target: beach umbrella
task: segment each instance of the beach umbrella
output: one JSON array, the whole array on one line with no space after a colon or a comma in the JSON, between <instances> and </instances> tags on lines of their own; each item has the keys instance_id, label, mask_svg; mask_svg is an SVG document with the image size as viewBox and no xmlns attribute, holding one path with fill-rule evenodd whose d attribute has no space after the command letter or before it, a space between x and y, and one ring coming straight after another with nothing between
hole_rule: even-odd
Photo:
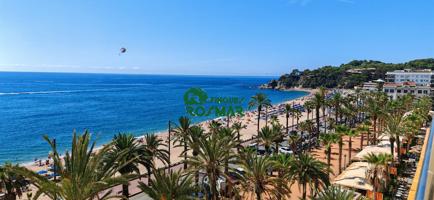
<instances>
[{"instance_id":1,"label":"beach umbrella","mask_svg":"<svg viewBox=\"0 0 434 200\"><path fill-rule=\"evenodd\" d=\"M45 174L49 171L43 170L41 170L36 173L42 175L40 174Z\"/></svg>"}]
</instances>

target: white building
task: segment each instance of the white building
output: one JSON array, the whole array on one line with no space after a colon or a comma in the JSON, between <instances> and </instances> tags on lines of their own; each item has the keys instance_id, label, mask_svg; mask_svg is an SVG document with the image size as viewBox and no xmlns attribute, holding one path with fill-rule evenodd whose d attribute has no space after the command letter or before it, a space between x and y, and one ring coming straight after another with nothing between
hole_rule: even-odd
<instances>
[{"instance_id":1,"label":"white building","mask_svg":"<svg viewBox=\"0 0 434 200\"><path fill-rule=\"evenodd\" d=\"M368 82L363 83L362 88L360 89L367 91L378 91L378 83L370 81Z\"/></svg>"},{"instance_id":2,"label":"white building","mask_svg":"<svg viewBox=\"0 0 434 200\"><path fill-rule=\"evenodd\" d=\"M384 92L392 99L397 99L397 98L405 95L408 94L414 95L416 97L428 96L432 96L432 91L430 86L428 85L418 85L414 82L407 82L397 83L385 82L383 86L383 92Z\"/></svg>"},{"instance_id":3,"label":"white building","mask_svg":"<svg viewBox=\"0 0 434 200\"><path fill-rule=\"evenodd\" d=\"M386 81L389 82L397 83L410 82L414 82L418 85L427 85L434 86L434 73L432 70L428 69L416 70L405 69L403 70L396 70L391 72L387 72L386 75Z\"/></svg>"}]
</instances>

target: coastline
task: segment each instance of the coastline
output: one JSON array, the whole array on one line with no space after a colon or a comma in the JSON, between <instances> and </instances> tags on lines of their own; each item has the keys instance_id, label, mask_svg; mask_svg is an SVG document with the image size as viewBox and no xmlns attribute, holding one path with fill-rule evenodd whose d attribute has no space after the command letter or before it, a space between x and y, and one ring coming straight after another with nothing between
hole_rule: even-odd
<instances>
[{"instance_id":1,"label":"coastline","mask_svg":"<svg viewBox=\"0 0 434 200\"><path fill-rule=\"evenodd\" d=\"M231 119L230 123L233 123L235 121L240 121L248 126L243 132L249 132L249 134L242 134L242 139L249 139L256 131L256 122L257 118L255 118L257 111L253 109L254 110L245 110L244 113L245 115L243 117ZM287 89L281 91L296 91L307 92L307 94L303 96L293 99L273 104L272 103L273 107L278 107L285 104L302 104L305 100L310 98L317 89L300 89ZM37 161L28 161L30 162L16 163L27 168L33 171L47 170L49 165L38 166ZM180 149L174 148L175 145L172 142L171 147L172 145L171 163L175 163L180 160L178 156L183 151ZM209 122L217 120L225 123L225 117L217 117L210 119L193 124L201 126L207 131L207 125ZM167 128L162 130L154 132L154 134L164 141L168 141L169 134ZM96 147L93 151L97 151L109 143L105 143ZM136 138L140 139L144 138L144 134L139 136L136 136ZM158 161L156 166L163 167L163 163L158 163ZM43 164L47 161L46 160L40 159Z\"/></svg>"}]
</instances>

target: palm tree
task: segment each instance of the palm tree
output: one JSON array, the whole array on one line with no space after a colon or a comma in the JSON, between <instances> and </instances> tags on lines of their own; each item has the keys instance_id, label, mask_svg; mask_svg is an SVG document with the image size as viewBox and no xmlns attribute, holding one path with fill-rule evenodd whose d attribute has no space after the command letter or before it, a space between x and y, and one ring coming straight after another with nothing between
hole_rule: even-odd
<instances>
[{"instance_id":1,"label":"palm tree","mask_svg":"<svg viewBox=\"0 0 434 200\"><path fill-rule=\"evenodd\" d=\"M314 103L310 100L306 101L304 104L304 108L306 109L307 113L307 120L309 120L309 116L311 112L312 112L315 107Z\"/></svg>"},{"instance_id":2,"label":"palm tree","mask_svg":"<svg viewBox=\"0 0 434 200\"><path fill-rule=\"evenodd\" d=\"M161 161L166 164L169 163L169 153L167 149L161 148L167 146L162 139L161 139L157 136L153 134L146 134L144 138L145 147L146 151L149 154L148 159L150 164L145 164L146 169L147 167L148 177L148 186L149 184L151 179L150 179L152 168L155 164L155 159L157 159Z\"/></svg>"},{"instance_id":3,"label":"palm tree","mask_svg":"<svg viewBox=\"0 0 434 200\"><path fill-rule=\"evenodd\" d=\"M285 136L283 132L283 126L277 122L278 123L273 123L271 128L274 134L274 138L273 142L275 143L275 154L278 154L279 144L279 143L283 142Z\"/></svg>"},{"instance_id":4,"label":"palm tree","mask_svg":"<svg viewBox=\"0 0 434 200\"><path fill-rule=\"evenodd\" d=\"M315 159L315 158L308 154L302 154L291 163L290 172L289 172L292 176L293 180L296 180L300 187L302 185L302 199L306 199L307 185L312 189L311 194L315 193L312 191L317 191L321 188L330 185L330 181L328 175L331 169L324 163Z\"/></svg>"},{"instance_id":5,"label":"palm tree","mask_svg":"<svg viewBox=\"0 0 434 200\"><path fill-rule=\"evenodd\" d=\"M277 115L272 115L270 119L270 121L271 125L278 124L280 123Z\"/></svg>"},{"instance_id":6,"label":"palm tree","mask_svg":"<svg viewBox=\"0 0 434 200\"><path fill-rule=\"evenodd\" d=\"M238 143L241 143L240 134L240 133L242 129L246 129L247 127L248 126L241 123L243 122L234 122L232 126L232 127L235 131L237 133L237 137Z\"/></svg>"},{"instance_id":7,"label":"palm tree","mask_svg":"<svg viewBox=\"0 0 434 200\"><path fill-rule=\"evenodd\" d=\"M276 166L271 157L266 156L263 157L255 155L252 156L247 156L242 158L241 165L244 170L244 174L242 176L241 186L246 194L255 194L257 200L261 200L264 195L269 199L273 197L282 197L289 194L288 184L283 184L283 180L278 177L269 176L268 171Z\"/></svg>"},{"instance_id":8,"label":"palm tree","mask_svg":"<svg viewBox=\"0 0 434 200\"><path fill-rule=\"evenodd\" d=\"M338 123L339 121L338 117L339 117L341 106L341 104L343 101L342 95L338 92L334 94L331 99L331 105L333 108L335 112L335 122Z\"/></svg>"},{"instance_id":9,"label":"palm tree","mask_svg":"<svg viewBox=\"0 0 434 200\"><path fill-rule=\"evenodd\" d=\"M122 161L114 165L124 165L119 168L119 173L125 176L133 173L140 174L139 165L142 164L142 165L152 167L153 163L150 159L150 153L146 150L144 145L140 144L136 138L132 134L120 133L115 135L112 141L112 146L108 151L105 158L108 162L118 159L122 159ZM122 184L122 193L125 197L129 197L129 191L128 184ZM150 177L150 171L148 171L148 177ZM125 165L123 164L129 162Z\"/></svg>"},{"instance_id":10,"label":"palm tree","mask_svg":"<svg viewBox=\"0 0 434 200\"><path fill-rule=\"evenodd\" d=\"M355 196L354 192L350 190L345 190L339 187L334 186L330 186L326 188L326 189L319 193L318 197L314 198L311 199L314 200L353 200Z\"/></svg>"},{"instance_id":11,"label":"palm tree","mask_svg":"<svg viewBox=\"0 0 434 200\"><path fill-rule=\"evenodd\" d=\"M373 123L373 138L374 144L376 144L377 138L377 121L379 117L383 114L383 108L385 104L385 102L384 97L382 93L374 93L370 95L365 99L365 108Z\"/></svg>"},{"instance_id":12,"label":"palm tree","mask_svg":"<svg viewBox=\"0 0 434 200\"><path fill-rule=\"evenodd\" d=\"M285 104L286 122L286 134L289 134L289 118L291 114L293 109L291 105L289 104Z\"/></svg>"},{"instance_id":13,"label":"palm tree","mask_svg":"<svg viewBox=\"0 0 434 200\"><path fill-rule=\"evenodd\" d=\"M179 118L179 123L174 130L174 134L175 142L176 142L180 145L178 146L184 146L183 157L184 155L184 169L187 169L187 161L186 163L187 157L187 153L188 149L186 139L188 137L190 130L191 126L191 122L189 118L184 116Z\"/></svg>"},{"instance_id":14,"label":"palm tree","mask_svg":"<svg viewBox=\"0 0 434 200\"><path fill-rule=\"evenodd\" d=\"M344 134L349 137L349 141L348 146L349 144L348 152L349 150L348 154L349 158L349 163L351 162L352 146L352 137L358 136L358 132L352 129L349 130Z\"/></svg>"},{"instance_id":15,"label":"palm tree","mask_svg":"<svg viewBox=\"0 0 434 200\"><path fill-rule=\"evenodd\" d=\"M198 156L200 149L199 145L198 145L200 141L201 140L205 139L206 136L204 130L199 126L192 126L190 129L190 133L186 139L188 147L192 150L192 156L194 157ZM195 178L196 186L198 186L199 178L199 174L198 171L195 175Z\"/></svg>"},{"instance_id":16,"label":"palm tree","mask_svg":"<svg viewBox=\"0 0 434 200\"><path fill-rule=\"evenodd\" d=\"M328 117L325 119L328 123L328 128L331 130L335 129L335 128L337 124L334 118L332 117Z\"/></svg>"},{"instance_id":17,"label":"palm tree","mask_svg":"<svg viewBox=\"0 0 434 200\"><path fill-rule=\"evenodd\" d=\"M187 162L192 166L187 170L193 173L204 172L209 180L212 200L217 200L219 195L217 189L217 181L219 177L226 176L225 171L228 165L235 164L236 160L236 156L232 150L236 145L235 138L228 137L224 137L220 134L211 134L210 136L197 141L198 151L199 149L197 156L188 156Z\"/></svg>"},{"instance_id":18,"label":"palm tree","mask_svg":"<svg viewBox=\"0 0 434 200\"><path fill-rule=\"evenodd\" d=\"M163 170L153 170L155 171L153 180L152 181L153 184L149 186L143 183L144 182L139 182L139 188L146 194L153 199L158 200L192 200L196 198L193 195L197 190L192 181L192 177L187 174L183 174L179 171L167 173Z\"/></svg>"},{"instance_id":19,"label":"palm tree","mask_svg":"<svg viewBox=\"0 0 434 200\"><path fill-rule=\"evenodd\" d=\"M353 127L354 123L355 124L357 116L357 109L352 102L354 100L351 98L346 98L346 100L347 101L343 102L344 107L341 112L345 116L345 120L346 124L348 121L348 126Z\"/></svg>"},{"instance_id":20,"label":"palm tree","mask_svg":"<svg viewBox=\"0 0 434 200\"><path fill-rule=\"evenodd\" d=\"M383 175L388 173L387 170L387 166L389 162L393 160L393 157L389 154L382 153L378 154L370 153L368 155L364 156L364 160L365 160L370 164L367 175L367 178L372 185L373 186L374 200L376 199L376 195L375 194L379 189L380 182L381 180L380 176L383 177Z\"/></svg>"},{"instance_id":21,"label":"palm tree","mask_svg":"<svg viewBox=\"0 0 434 200\"><path fill-rule=\"evenodd\" d=\"M364 134L367 133L367 146L369 141L369 135L370 123L369 121L365 121L365 122L358 125L356 129L356 130L361 136L360 149L362 149L363 148Z\"/></svg>"},{"instance_id":22,"label":"palm tree","mask_svg":"<svg viewBox=\"0 0 434 200\"><path fill-rule=\"evenodd\" d=\"M405 126L404 116L402 114L398 113L390 113L386 115L385 128L384 133L389 136L389 138L391 146L391 154L393 159L394 153L394 146L395 140L397 145L398 151L397 156L399 162L400 160L400 136L404 134L403 133L406 127Z\"/></svg>"},{"instance_id":23,"label":"palm tree","mask_svg":"<svg viewBox=\"0 0 434 200\"><path fill-rule=\"evenodd\" d=\"M305 130L309 135L311 138L311 134L315 131L315 127L314 123L310 120L306 120L306 121L301 122L299 126L300 131L302 131L302 134Z\"/></svg>"},{"instance_id":24,"label":"palm tree","mask_svg":"<svg viewBox=\"0 0 434 200\"><path fill-rule=\"evenodd\" d=\"M300 136L297 134L291 134L290 136L289 134L288 142L290 146L292 151L294 152L292 153L296 153L297 151L297 147L300 140Z\"/></svg>"},{"instance_id":25,"label":"palm tree","mask_svg":"<svg viewBox=\"0 0 434 200\"><path fill-rule=\"evenodd\" d=\"M271 100L269 100L265 94L261 93L257 93L257 94L251 97L251 99L248 104L249 104L249 108L257 107L258 116L257 123L257 131L259 134L260 128L260 116L262 109L262 107L271 106Z\"/></svg>"},{"instance_id":26,"label":"palm tree","mask_svg":"<svg viewBox=\"0 0 434 200\"><path fill-rule=\"evenodd\" d=\"M27 183L25 179L22 175L17 174L10 168L13 168L13 164L7 163L3 166L0 166L0 191L4 191L5 197L4 195L5 200L15 200L18 195L20 199L23 193L22 188L27 185ZM17 166L14 167L18 167L18 164Z\"/></svg>"},{"instance_id":27,"label":"palm tree","mask_svg":"<svg viewBox=\"0 0 434 200\"><path fill-rule=\"evenodd\" d=\"M320 87L319 89L319 93L322 99L322 100L321 104L322 103L321 107L323 116L322 116L324 120L324 133L328 132L327 131L327 126L325 118L326 114L326 108L329 104L329 103L326 98L327 91L324 87Z\"/></svg>"},{"instance_id":28,"label":"palm tree","mask_svg":"<svg viewBox=\"0 0 434 200\"><path fill-rule=\"evenodd\" d=\"M289 154L278 154L280 155L275 155L271 158L275 163L275 168L278 172L278 176L283 182L282 181L278 181L278 183L283 185L276 188L282 188L284 189L291 186L293 181L292 178L292 174L290 174L290 171L291 163L294 162L295 157ZM278 200L282 199L282 195L279 194L283 192L283 189L282 192L276 194Z\"/></svg>"},{"instance_id":29,"label":"palm tree","mask_svg":"<svg viewBox=\"0 0 434 200\"><path fill-rule=\"evenodd\" d=\"M131 175L125 176L114 176L124 165L128 165L131 160L125 162L123 158L128 152L121 154L113 160L107 160L106 155L113 145L107 145L95 152L94 151L95 141L90 145L90 135L87 131L82 135L78 137L74 132L72 143L71 153L67 152L63 160L59 155L54 143L46 136L44 137L48 142L52 149L54 162L57 172L60 176L60 182L56 183L51 181L40 175L23 167L13 167L14 172L28 178L38 189L33 199L37 199L43 194L52 199L76 200L106 199L117 196L111 195L112 190L106 190L120 184L126 184L128 179L135 177ZM118 164L124 162L124 164Z\"/></svg>"},{"instance_id":30,"label":"palm tree","mask_svg":"<svg viewBox=\"0 0 434 200\"><path fill-rule=\"evenodd\" d=\"M268 108L271 107L271 103L270 105L264 105L265 109L265 124L267 127L268 123Z\"/></svg>"},{"instance_id":31,"label":"palm tree","mask_svg":"<svg viewBox=\"0 0 434 200\"><path fill-rule=\"evenodd\" d=\"M302 112L300 110L296 109L295 109L294 113L294 117L296 118L297 129L298 128L299 122L299 120L302 116Z\"/></svg>"},{"instance_id":32,"label":"palm tree","mask_svg":"<svg viewBox=\"0 0 434 200\"><path fill-rule=\"evenodd\" d=\"M327 134L321 134L320 136L320 140L322 144L326 147L327 159L327 164L330 169L331 166L330 162L331 158L331 146L339 141L339 137L338 134L334 133L329 133Z\"/></svg>"},{"instance_id":33,"label":"palm tree","mask_svg":"<svg viewBox=\"0 0 434 200\"><path fill-rule=\"evenodd\" d=\"M293 132L294 128L295 114L297 111L297 109L293 108L290 110L291 120L291 129Z\"/></svg>"},{"instance_id":34,"label":"palm tree","mask_svg":"<svg viewBox=\"0 0 434 200\"><path fill-rule=\"evenodd\" d=\"M213 120L210 122L208 127L211 133L214 134L221 128L222 128L222 123L221 123L218 121Z\"/></svg>"},{"instance_id":35,"label":"palm tree","mask_svg":"<svg viewBox=\"0 0 434 200\"><path fill-rule=\"evenodd\" d=\"M350 130L347 126L343 125L340 125L336 127L336 130L335 130L339 138L338 144L339 146L339 161L338 165L339 169L338 168L339 174L342 172L342 159L343 141L343 136Z\"/></svg>"},{"instance_id":36,"label":"palm tree","mask_svg":"<svg viewBox=\"0 0 434 200\"><path fill-rule=\"evenodd\" d=\"M405 136L407 140L406 153L408 154L410 147L410 146L412 143L413 139L423 125L424 120L425 120L423 116L422 116L418 113L413 111L410 115L406 116L405 119L404 125L406 129L404 132Z\"/></svg>"},{"instance_id":37,"label":"palm tree","mask_svg":"<svg viewBox=\"0 0 434 200\"><path fill-rule=\"evenodd\" d=\"M261 130L258 135L258 139L259 139L258 143L260 143L264 145L266 152L267 155L269 155L271 151L270 150L271 145L277 140L279 136L276 133L273 129L268 126L264 126L266 127L262 127Z\"/></svg>"},{"instance_id":38,"label":"palm tree","mask_svg":"<svg viewBox=\"0 0 434 200\"><path fill-rule=\"evenodd\" d=\"M285 177L289 180L291 180L291 174L289 174L292 161L293 163L295 158L295 157L289 154L281 154L277 155L273 155L272 159L275 163L276 164L275 167L278 171L278 176L281 177Z\"/></svg>"},{"instance_id":39,"label":"palm tree","mask_svg":"<svg viewBox=\"0 0 434 200\"><path fill-rule=\"evenodd\" d=\"M322 90L321 91L316 93L314 94L313 103L315 106L316 119L317 127L317 132L316 130L317 137L319 140L320 128L320 109L323 108L323 116L325 116L325 93L323 92L321 92Z\"/></svg>"}]
</instances>

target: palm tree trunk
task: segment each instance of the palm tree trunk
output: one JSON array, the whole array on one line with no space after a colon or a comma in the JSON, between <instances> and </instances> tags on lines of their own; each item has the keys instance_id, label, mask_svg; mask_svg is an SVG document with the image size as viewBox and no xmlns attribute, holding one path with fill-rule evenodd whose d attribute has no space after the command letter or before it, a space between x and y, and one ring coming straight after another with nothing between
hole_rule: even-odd
<instances>
[{"instance_id":1,"label":"palm tree trunk","mask_svg":"<svg viewBox=\"0 0 434 200\"><path fill-rule=\"evenodd\" d=\"M327 164L330 169L331 165L331 146L327 147ZM330 175L330 171L328 171L328 175Z\"/></svg>"},{"instance_id":2,"label":"palm tree trunk","mask_svg":"<svg viewBox=\"0 0 434 200\"><path fill-rule=\"evenodd\" d=\"M322 109L323 113L324 127L324 133L327 133L327 127L326 119L325 115L326 117L325 108Z\"/></svg>"},{"instance_id":3,"label":"palm tree trunk","mask_svg":"<svg viewBox=\"0 0 434 200\"><path fill-rule=\"evenodd\" d=\"M368 147L370 144L370 133L369 128L371 127L368 128L367 137L367 142L366 143Z\"/></svg>"},{"instance_id":4,"label":"palm tree trunk","mask_svg":"<svg viewBox=\"0 0 434 200\"><path fill-rule=\"evenodd\" d=\"M317 127L316 135L317 139L319 139L320 125L319 109L320 108L316 108L316 121L317 125L316 129Z\"/></svg>"},{"instance_id":5,"label":"palm tree trunk","mask_svg":"<svg viewBox=\"0 0 434 200\"><path fill-rule=\"evenodd\" d=\"M294 115L292 115L292 121L291 125L292 123L291 129L293 132L294 128Z\"/></svg>"},{"instance_id":6,"label":"palm tree trunk","mask_svg":"<svg viewBox=\"0 0 434 200\"><path fill-rule=\"evenodd\" d=\"M239 143L241 143L240 136L240 131L237 131L237 139Z\"/></svg>"},{"instance_id":7,"label":"palm tree trunk","mask_svg":"<svg viewBox=\"0 0 434 200\"><path fill-rule=\"evenodd\" d=\"M377 117L373 118L373 133L374 131L373 136L373 144L376 144L377 137L376 134L377 122L376 118Z\"/></svg>"},{"instance_id":8,"label":"palm tree trunk","mask_svg":"<svg viewBox=\"0 0 434 200\"><path fill-rule=\"evenodd\" d=\"M230 115L228 115L227 118L227 128L231 127L230 126Z\"/></svg>"},{"instance_id":9,"label":"palm tree trunk","mask_svg":"<svg viewBox=\"0 0 434 200\"><path fill-rule=\"evenodd\" d=\"M335 123L338 124L338 118L339 114L338 113L338 109L339 105L337 104L335 107Z\"/></svg>"},{"instance_id":10,"label":"palm tree trunk","mask_svg":"<svg viewBox=\"0 0 434 200\"><path fill-rule=\"evenodd\" d=\"M16 200L17 194L14 192L9 193L5 194L5 200Z\"/></svg>"},{"instance_id":11,"label":"palm tree trunk","mask_svg":"<svg viewBox=\"0 0 434 200\"><path fill-rule=\"evenodd\" d=\"M199 187L199 172L195 172L195 183L196 187L200 188ZM193 151L192 153L195 158L198 154L196 151ZM196 196L199 197L199 193L197 192L196 191Z\"/></svg>"},{"instance_id":12,"label":"palm tree trunk","mask_svg":"<svg viewBox=\"0 0 434 200\"><path fill-rule=\"evenodd\" d=\"M266 108L265 117L265 121L267 127L268 125L268 106L264 107Z\"/></svg>"},{"instance_id":13,"label":"palm tree trunk","mask_svg":"<svg viewBox=\"0 0 434 200\"><path fill-rule=\"evenodd\" d=\"M396 139L398 152L397 154L398 158L398 161L400 164L401 160L401 153L400 148L401 144L400 146L400 139L398 135Z\"/></svg>"},{"instance_id":14,"label":"palm tree trunk","mask_svg":"<svg viewBox=\"0 0 434 200\"><path fill-rule=\"evenodd\" d=\"M257 127L257 132L259 135L260 125L260 120L261 106L258 106L258 112Z\"/></svg>"},{"instance_id":15,"label":"palm tree trunk","mask_svg":"<svg viewBox=\"0 0 434 200\"><path fill-rule=\"evenodd\" d=\"M127 198L129 197L129 191L128 184L122 184L122 195Z\"/></svg>"},{"instance_id":16,"label":"palm tree trunk","mask_svg":"<svg viewBox=\"0 0 434 200\"><path fill-rule=\"evenodd\" d=\"M184 140L184 170L188 169L187 168L187 161L186 163L187 159L187 153L188 149L187 144Z\"/></svg>"},{"instance_id":17,"label":"palm tree trunk","mask_svg":"<svg viewBox=\"0 0 434 200\"><path fill-rule=\"evenodd\" d=\"M307 114L307 120L309 120L310 111L308 109Z\"/></svg>"},{"instance_id":18,"label":"palm tree trunk","mask_svg":"<svg viewBox=\"0 0 434 200\"><path fill-rule=\"evenodd\" d=\"M392 137L389 138L390 143L390 147L392 158L393 160L394 156L394 147L395 139Z\"/></svg>"},{"instance_id":19,"label":"palm tree trunk","mask_svg":"<svg viewBox=\"0 0 434 200\"><path fill-rule=\"evenodd\" d=\"M376 168L375 166L374 174L373 189L373 200L376 200L376 185L377 173Z\"/></svg>"},{"instance_id":20,"label":"palm tree trunk","mask_svg":"<svg viewBox=\"0 0 434 200\"><path fill-rule=\"evenodd\" d=\"M339 174L342 172L342 149L343 143L342 136L340 136L339 145L339 161L338 165L339 169L338 168Z\"/></svg>"},{"instance_id":21,"label":"palm tree trunk","mask_svg":"<svg viewBox=\"0 0 434 200\"><path fill-rule=\"evenodd\" d=\"M306 191L307 193L306 188L306 183L303 183L302 189L303 193L303 195L302 199L305 200L306 198Z\"/></svg>"},{"instance_id":22,"label":"palm tree trunk","mask_svg":"<svg viewBox=\"0 0 434 200\"><path fill-rule=\"evenodd\" d=\"M266 155L268 156L270 155L269 151L270 153L270 147L267 145L265 145Z\"/></svg>"},{"instance_id":23,"label":"palm tree trunk","mask_svg":"<svg viewBox=\"0 0 434 200\"><path fill-rule=\"evenodd\" d=\"M211 186L212 200L217 200L218 198L217 184L217 178L215 174L213 175L212 176L212 177L210 181L211 181Z\"/></svg>"},{"instance_id":24,"label":"palm tree trunk","mask_svg":"<svg viewBox=\"0 0 434 200\"><path fill-rule=\"evenodd\" d=\"M287 113L286 118L286 135L289 135L289 116Z\"/></svg>"},{"instance_id":25,"label":"palm tree trunk","mask_svg":"<svg viewBox=\"0 0 434 200\"><path fill-rule=\"evenodd\" d=\"M261 194L257 191L255 191L256 195L256 199L259 200L261 200Z\"/></svg>"},{"instance_id":26,"label":"palm tree trunk","mask_svg":"<svg viewBox=\"0 0 434 200\"><path fill-rule=\"evenodd\" d=\"M349 140L349 158L348 163L351 163L351 159L352 147L352 138L350 135Z\"/></svg>"},{"instance_id":27,"label":"palm tree trunk","mask_svg":"<svg viewBox=\"0 0 434 200\"><path fill-rule=\"evenodd\" d=\"M408 138L407 140L406 153L407 155L409 153L410 147L411 144L413 139L412 138Z\"/></svg>"},{"instance_id":28,"label":"palm tree trunk","mask_svg":"<svg viewBox=\"0 0 434 200\"><path fill-rule=\"evenodd\" d=\"M297 117L296 120L297 129L298 129L299 123L299 117Z\"/></svg>"},{"instance_id":29,"label":"palm tree trunk","mask_svg":"<svg viewBox=\"0 0 434 200\"><path fill-rule=\"evenodd\" d=\"M277 140L275 143L275 154L278 155L278 149L279 143Z\"/></svg>"},{"instance_id":30,"label":"palm tree trunk","mask_svg":"<svg viewBox=\"0 0 434 200\"><path fill-rule=\"evenodd\" d=\"M150 186L151 182L151 176L152 172L150 171L152 171L150 166L146 166L147 172L147 179L148 177L147 185Z\"/></svg>"},{"instance_id":31,"label":"palm tree trunk","mask_svg":"<svg viewBox=\"0 0 434 200\"><path fill-rule=\"evenodd\" d=\"M363 148L364 134L362 131L361 136L360 149L361 151Z\"/></svg>"}]
</instances>

